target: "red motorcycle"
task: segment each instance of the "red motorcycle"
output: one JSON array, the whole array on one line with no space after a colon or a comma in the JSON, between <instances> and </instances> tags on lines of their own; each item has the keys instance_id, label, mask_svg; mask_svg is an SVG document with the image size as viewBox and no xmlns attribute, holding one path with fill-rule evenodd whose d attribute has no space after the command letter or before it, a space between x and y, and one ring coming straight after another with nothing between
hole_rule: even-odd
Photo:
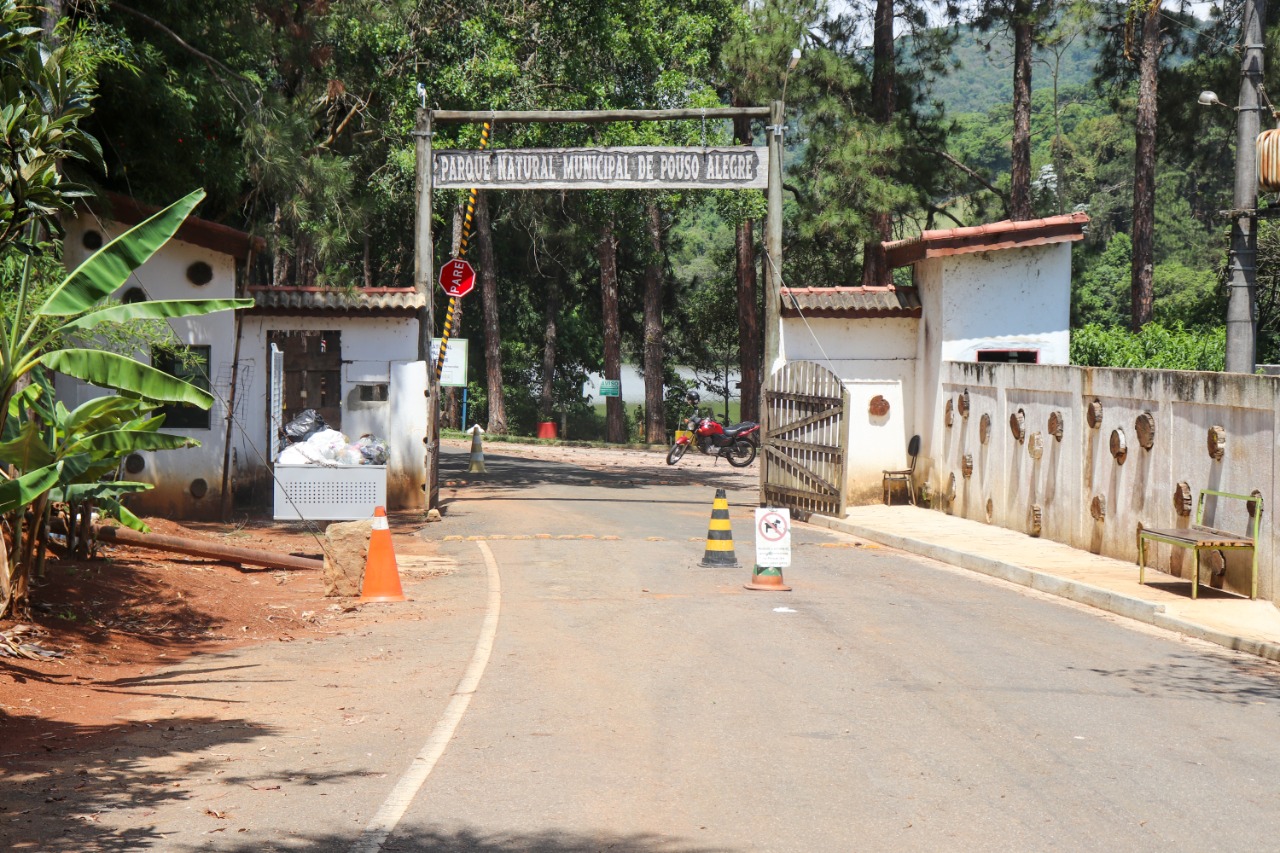
<instances>
[{"instance_id":1,"label":"red motorcycle","mask_svg":"<svg viewBox=\"0 0 1280 853\"><path fill-rule=\"evenodd\" d=\"M700 398L696 392L691 392L685 399L695 410L686 420L686 433L679 436L667 455L667 465L674 465L681 459L691 444L695 444L700 451L707 454L726 458L730 465L736 467L746 467L755 460L758 449L760 427L758 423L747 421L726 428L711 417L701 417L696 410Z\"/></svg>"}]
</instances>

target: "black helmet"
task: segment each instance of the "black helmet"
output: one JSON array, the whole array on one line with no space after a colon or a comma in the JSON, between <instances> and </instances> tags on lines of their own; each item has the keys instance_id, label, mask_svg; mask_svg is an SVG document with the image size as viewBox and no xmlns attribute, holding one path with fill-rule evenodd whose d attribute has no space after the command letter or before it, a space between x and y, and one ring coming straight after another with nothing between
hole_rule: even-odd
<instances>
[{"instance_id":1,"label":"black helmet","mask_svg":"<svg viewBox=\"0 0 1280 853\"><path fill-rule=\"evenodd\" d=\"M700 394L695 390L689 390L685 397L687 403L692 406L697 406L700 402Z\"/></svg>"}]
</instances>

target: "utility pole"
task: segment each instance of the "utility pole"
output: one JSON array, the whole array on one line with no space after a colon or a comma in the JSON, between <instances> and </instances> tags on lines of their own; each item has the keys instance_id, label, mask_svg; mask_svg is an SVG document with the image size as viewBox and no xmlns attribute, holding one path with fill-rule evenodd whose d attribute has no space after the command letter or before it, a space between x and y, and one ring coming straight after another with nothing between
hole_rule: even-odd
<instances>
[{"instance_id":1,"label":"utility pole","mask_svg":"<svg viewBox=\"0 0 1280 853\"><path fill-rule=\"evenodd\" d=\"M1265 14L1265 0L1245 0L1241 30L1242 44L1241 84L1237 109L1237 146L1232 228L1229 261L1229 298L1227 310L1225 371L1237 373L1251 373L1255 370L1256 348L1256 232L1257 184L1256 139L1260 131L1259 89L1262 83L1263 67L1263 21Z\"/></svg>"},{"instance_id":2,"label":"utility pole","mask_svg":"<svg viewBox=\"0 0 1280 853\"><path fill-rule=\"evenodd\" d=\"M415 257L414 287L425 302L418 312L419 333L418 342L418 359L426 365L427 386L425 396L427 429L424 437L425 509L438 508L439 410L439 386L431 357L431 348L434 326L433 265L431 150L431 113L424 107L417 110L414 134L416 167L415 191L416 201Z\"/></svg>"}]
</instances>

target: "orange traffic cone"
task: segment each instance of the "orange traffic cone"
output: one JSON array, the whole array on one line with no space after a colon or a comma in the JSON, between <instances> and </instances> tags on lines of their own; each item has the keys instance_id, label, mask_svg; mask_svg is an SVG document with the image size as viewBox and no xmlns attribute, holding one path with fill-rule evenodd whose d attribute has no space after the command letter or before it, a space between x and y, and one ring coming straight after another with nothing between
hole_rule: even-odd
<instances>
[{"instance_id":1,"label":"orange traffic cone","mask_svg":"<svg viewBox=\"0 0 1280 853\"><path fill-rule=\"evenodd\" d=\"M757 565L753 569L752 582L743 585L746 589L766 591L789 591L793 588L784 583L781 569L773 567L762 567Z\"/></svg>"},{"instance_id":2,"label":"orange traffic cone","mask_svg":"<svg viewBox=\"0 0 1280 853\"><path fill-rule=\"evenodd\" d=\"M390 533L384 507L378 506L375 510L369 544L360 602L387 602L406 601L400 581Z\"/></svg>"}]
</instances>

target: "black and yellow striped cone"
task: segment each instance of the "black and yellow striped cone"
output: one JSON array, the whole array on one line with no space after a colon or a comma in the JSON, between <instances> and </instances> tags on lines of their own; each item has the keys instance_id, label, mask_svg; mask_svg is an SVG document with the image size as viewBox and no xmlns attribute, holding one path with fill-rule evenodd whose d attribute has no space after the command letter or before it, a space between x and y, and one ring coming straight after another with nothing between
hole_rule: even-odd
<instances>
[{"instance_id":1,"label":"black and yellow striped cone","mask_svg":"<svg viewBox=\"0 0 1280 853\"><path fill-rule=\"evenodd\" d=\"M733 542L726 491L717 488L709 525L704 556L699 565L706 567L738 567Z\"/></svg>"}]
</instances>

